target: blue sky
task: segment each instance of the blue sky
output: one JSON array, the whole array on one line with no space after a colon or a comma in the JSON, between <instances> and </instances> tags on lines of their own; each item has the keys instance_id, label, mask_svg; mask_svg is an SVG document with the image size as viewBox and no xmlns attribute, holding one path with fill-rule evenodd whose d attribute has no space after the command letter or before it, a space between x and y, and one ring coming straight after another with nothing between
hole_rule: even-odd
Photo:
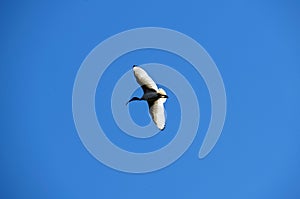
<instances>
[{"instance_id":1,"label":"blue sky","mask_svg":"<svg viewBox=\"0 0 300 199\"><path fill-rule=\"evenodd\" d=\"M300 44L299 3L295 1L231 1L221 2L185 1L181 3L170 1L163 2L159 1L111 1L106 3L92 0L80 1L2 1L0 8L1 41L0 52L1 117L0 150L1 158L0 175L0 198L181 198L299 198L300 169L300 129L299 124L300 102ZM193 38L203 46L216 63L224 81L227 97L227 118L221 137L213 150L206 158L200 160L196 157L210 119L209 97L204 83L200 76L195 75L190 67L180 68L180 64L187 64L182 60L167 53L153 50L131 53L115 61L103 76L98 88L96 98L97 114L107 114L107 121L99 121L106 128L112 129L110 137L116 144L133 151L146 151L158 148L169 141L173 136L166 127L166 135L159 135L162 139L138 142L120 134L112 119L111 113L105 107L109 101L110 90L118 77L130 69L133 64L152 62L161 62L172 66L189 77L191 83L199 85L196 89L201 108L200 128L194 142L184 155L173 164L161 170L146 174L130 174L116 171L98 162L83 146L77 133L72 116L72 90L76 74L82 62L92 49L102 41L115 34L129 29L148 26L156 26L177 30ZM130 108L136 122L143 125L150 121L143 112L147 110L142 102ZM166 104L166 108L175 114L179 103L175 99ZM175 115L168 125L175 130L179 118ZM142 91L135 91L138 96Z\"/></svg>"}]
</instances>

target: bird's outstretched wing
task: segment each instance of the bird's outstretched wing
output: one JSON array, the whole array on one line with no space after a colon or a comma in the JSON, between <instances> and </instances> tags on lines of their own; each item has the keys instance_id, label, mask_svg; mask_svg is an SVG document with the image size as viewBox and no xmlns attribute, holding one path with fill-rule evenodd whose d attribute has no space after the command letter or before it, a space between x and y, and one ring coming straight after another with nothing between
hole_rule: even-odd
<instances>
[{"instance_id":1,"label":"bird's outstretched wing","mask_svg":"<svg viewBox=\"0 0 300 199\"><path fill-rule=\"evenodd\" d=\"M144 92L146 92L150 90L157 91L158 89L157 85L155 83L147 73L141 68L137 66L134 66L133 69L135 78L138 83L142 88Z\"/></svg>"},{"instance_id":2,"label":"bird's outstretched wing","mask_svg":"<svg viewBox=\"0 0 300 199\"><path fill-rule=\"evenodd\" d=\"M160 130L163 130L165 127L165 120L164 105L163 105L166 100L163 98L161 98L153 102L152 103L148 102L149 107L149 111L151 115L153 121Z\"/></svg>"}]
</instances>

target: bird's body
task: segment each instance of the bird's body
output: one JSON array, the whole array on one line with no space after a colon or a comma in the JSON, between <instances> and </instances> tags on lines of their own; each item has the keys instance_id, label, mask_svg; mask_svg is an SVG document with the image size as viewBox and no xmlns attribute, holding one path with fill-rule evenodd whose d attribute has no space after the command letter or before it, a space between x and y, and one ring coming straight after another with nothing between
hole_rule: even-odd
<instances>
[{"instance_id":1,"label":"bird's body","mask_svg":"<svg viewBox=\"0 0 300 199\"><path fill-rule=\"evenodd\" d=\"M158 89L157 85L155 83L147 73L141 68L135 65L134 64L133 69L135 78L138 83L142 88L144 93L142 97L141 98L135 97L134 97L127 102L128 103L132 101L139 101L143 100L147 101L149 109L152 119L156 125L162 131L165 127L165 122L164 105L163 105L168 97L166 93L162 88Z\"/></svg>"}]
</instances>

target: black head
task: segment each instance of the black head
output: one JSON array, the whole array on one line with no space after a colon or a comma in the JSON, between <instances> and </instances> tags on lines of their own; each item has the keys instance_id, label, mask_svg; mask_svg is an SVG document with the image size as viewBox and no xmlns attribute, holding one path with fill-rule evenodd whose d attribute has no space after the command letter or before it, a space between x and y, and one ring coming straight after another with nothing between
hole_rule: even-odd
<instances>
[{"instance_id":1,"label":"black head","mask_svg":"<svg viewBox=\"0 0 300 199\"><path fill-rule=\"evenodd\" d=\"M133 98L129 100L126 104L126 106L129 102L134 101L140 101L141 99L137 97L133 97Z\"/></svg>"},{"instance_id":2,"label":"black head","mask_svg":"<svg viewBox=\"0 0 300 199\"><path fill-rule=\"evenodd\" d=\"M139 66L137 65L133 65L132 68Z\"/></svg>"}]
</instances>

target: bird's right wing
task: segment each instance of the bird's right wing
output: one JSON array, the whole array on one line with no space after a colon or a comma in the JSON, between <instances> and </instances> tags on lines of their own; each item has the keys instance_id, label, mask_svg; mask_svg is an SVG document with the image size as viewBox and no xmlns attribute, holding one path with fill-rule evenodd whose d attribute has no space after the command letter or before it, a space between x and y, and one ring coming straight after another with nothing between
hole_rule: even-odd
<instances>
[{"instance_id":1,"label":"bird's right wing","mask_svg":"<svg viewBox=\"0 0 300 199\"><path fill-rule=\"evenodd\" d=\"M165 127L165 120L164 105L165 99L163 98L161 98L152 103L151 105L149 102L149 110L153 121L160 130L163 130Z\"/></svg>"},{"instance_id":2,"label":"bird's right wing","mask_svg":"<svg viewBox=\"0 0 300 199\"><path fill-rule=\"evenodd\" d=\"M158 89L157 85L155 83L147 73L141 68L137 66L134 66L133 69L135 78L139 85L143 88L144 92L146 91L144 90L153 90L157 91Z\"/></svg>"}]
</instances>

